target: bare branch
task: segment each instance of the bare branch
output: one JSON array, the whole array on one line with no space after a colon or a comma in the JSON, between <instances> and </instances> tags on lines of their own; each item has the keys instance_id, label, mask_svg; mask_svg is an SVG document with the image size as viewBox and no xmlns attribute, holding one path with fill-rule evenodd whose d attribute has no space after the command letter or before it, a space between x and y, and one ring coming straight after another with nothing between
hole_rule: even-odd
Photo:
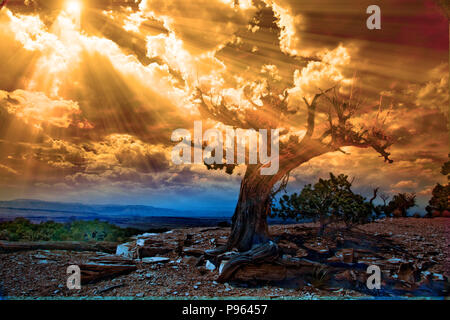
<instances>
[{"instance_id":1,"label":"bare branch","mask_svg":"<svg viewBox=\"0 0 450 320\"><path fill-rule=\"evenodd\" d=\"M307 127L307 131L305 135L305 138L311 138L314 132L315 122L316 105L318 98L319 98L323 95L324 95L328 92L334 88L330 88L325 91L321 91L320 93L316 94L315 95L311 103L308 103L307 99L304 96L303 99L308 109Z\"/></svg>"}]
</instances>

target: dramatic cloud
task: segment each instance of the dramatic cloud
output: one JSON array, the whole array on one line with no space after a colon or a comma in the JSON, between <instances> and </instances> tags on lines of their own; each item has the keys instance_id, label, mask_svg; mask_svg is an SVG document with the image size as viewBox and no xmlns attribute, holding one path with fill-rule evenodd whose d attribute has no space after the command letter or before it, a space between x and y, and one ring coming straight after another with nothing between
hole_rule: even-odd
<instances>
[{"instance_id":1,"label":"dramatic cloud","mask_svg":"<svg viewBox=\"0 0 450 320\"><path fill-rule=\"evenodd\" d=\"M330 0L272 0L256 1L213 0L181 1L144 0L102 7L99 1L84 1L82 13L66 11L63 2L44 4L40 1L12 2L0 11L0 166L0 191L3 198L35 197L56 200L141 203L177 206L215 207L218 203L231 209L239 191L239 181L245 169L239 166L232 176L197 165L174 166L170 160L172 131L179 128L192 129L194 120L203 120L203 127L224 129L228 114L218 121L200 110L197 88L205 92L205 106L229 104L241 120L272 120L273 114L261 110L270 91L280 95L288 93L288 108L298 113L287 118L280 126L291 130L292 135L304 136L307 110L303 98L309 100L318 92L335 86L345 95L352 89L361 97L361 115L352 121L356 125L383 122L395 142L389 150L395 162L387 166L373 151L348 148L313 159L292 172L289 188L295 190L331 172L345 173L355 178L355 188L368 195L377 186L385 192L417 192L421 205L426 202L435 183L446 181L439 171L448 154L448 22L438 7L428 0L407 5L400 0L383 5L382 30L374 32L365 28L366 9L370 1L337 3ZM324 104L317 109L317 127L323 121Z\"/></svg>"},{"instance_id":2,"label":"dramatic cloud","mask_svg":"<svg viewBox=\"0 0 450 320\"><path fill-rule=\"evenodd\" d=\"M255 13L255 9L249 0L243 0L235 2L234 0L199 0L195 1L173 0L143 0L139 6L142 11L156 19L163 21L166 28L175 34L178 39L182 40L186 47L189 51L199 53L217 49L231 39L235 33L241 28L247 25Z\"/></svg>"},{"instance_id":3,"label":"dramatic cloud","mask_svg":"<svg viewBox=\"0 0 450 320\"><path fill-rule=\"evenodd\" d=\"M71 125L77 125L81 127L89 126L88 122L77 121L76 117L81 114L81 110L76 102L63 100L62 99L54 100L48 98L45 94L38 92L33 92L21 90L16 90L11 93L4 91L0 91L0 106L3 108L9 113L14 115L18 118L23 120L26 124L37 127L41 127L44 124L50 124L57 127L67 128Z\"/></svg>"}]
</instances>

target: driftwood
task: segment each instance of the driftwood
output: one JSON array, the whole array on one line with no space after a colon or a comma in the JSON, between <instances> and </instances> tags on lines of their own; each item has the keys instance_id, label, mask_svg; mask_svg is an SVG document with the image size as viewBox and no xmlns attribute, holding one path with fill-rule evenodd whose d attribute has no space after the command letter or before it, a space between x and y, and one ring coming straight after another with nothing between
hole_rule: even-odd
<instances>
[{"instance_id":1,"label":"driftwood","mask_svg":"<svg viewBox=\"0 0 450 320\"><path fill-rule=\"evenodd\" d=\"M0 253L7 253L20 251L35 250L58 250L81 251L91 251L96 252L115 253L116 249L117 243L109 242L86 242L64 241L60 241L26 242L14 242L0 241Z\"/></svg>"},{"instance_id":2,"label":"driftwood","mask_svg":"<svg viewBox=\"0 0 450 320\"><path fill-rule=\"evenodd\" d=\"M248 251L244 252L233 258L228 261L224 266L218 278L218 282L224 282L230 279L236 271L245 265L254 264L265 262L269 262L278 259L278 246L274 242L270 241L268 242L254 247Z\"/></svg>"}]
</instances>

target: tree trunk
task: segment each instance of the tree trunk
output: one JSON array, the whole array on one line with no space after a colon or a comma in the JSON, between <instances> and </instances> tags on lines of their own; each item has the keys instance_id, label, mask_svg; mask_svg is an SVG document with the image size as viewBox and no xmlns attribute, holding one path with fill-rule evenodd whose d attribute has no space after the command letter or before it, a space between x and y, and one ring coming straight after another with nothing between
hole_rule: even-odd
<instances>
[{"instance_id":1,"label":"tree trunk","mask_svg":"<svg viewBox=\"0 0 450 320\"><path fill-rule=\"evenodd\" d=\"M271 209L271 193L273 185L271 181L265 176L260 175L256 165L248 165L245 175L241 183L239 198L232 220L232 228L228 243L228 248L237 248L240 252L249 250L255 245L268 242L269 238L267 219Z\"/></svg>"},{"instance_id":2,"label":"tree trunk","mask_svg":"<svg viewBox=\"0 0 450 320\"><path fill-rule=\"evenodd\" d=\"M302 151L294 153L287 152L279 157L279 171L274 175L260 175L261 165L247 165L247 169L244 177L241 183L239 198L237 204L232 220L232 230L227 244L226 249L237 248L240 252L250 250L252 246L268 242L269 238L267 219L271 209L271 196L273 187L289 172L302 164L319 155L329 152L329 149L317 142L307 139L294 149Z\"/></svg>"},{"instance_id":3,"label":"tree trunk","mask_svg":"<svg viewBox=\"0 0 450 320\"><path fill-rule=\"evenodd\" d=\"M327 224L322 222L321 221L320 226L318 232L318 237L322 237L326 228Z\"/></svg>"}]
</instances>

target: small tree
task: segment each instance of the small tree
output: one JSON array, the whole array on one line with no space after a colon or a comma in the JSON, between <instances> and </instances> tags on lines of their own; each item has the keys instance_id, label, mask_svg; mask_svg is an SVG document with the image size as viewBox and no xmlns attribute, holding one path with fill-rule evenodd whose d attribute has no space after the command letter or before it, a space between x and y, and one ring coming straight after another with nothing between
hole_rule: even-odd
<instances>
[{"instance_id":1,"label":"small tree","mask_svg":"<svg viewBox=\"0 0 450 320\"><path fill-rule=\"evenodd\" d=\"M432 197L429 201L429 205L426 208L427 216L431 216L435 210L441 214L445 211L450 211L449 198L450 200L450 184L444 185L444 186L438 183L433 189L432 193Z\"/></svg>"},{"instance_id":2,"label":"small tree","mask_svg":"<svg viewBox=\"0 0 450 320\"><path fill-rule=\"evenodd\" d=\"M450 211L450 182L446 185L442 185L438 183L433 189L432 193L432 197L429 202L429 204L426 208L427 216L431 217L433 216L433 212L437 211L440 215L445 211ZM444 175L447 175L447 178L450 179L450 161L446 161L443 165L440 172ZM450 153L449 156L450 158Z\"/></svg>"},{"instance_id":3,"label":"small tree","mask_svg":"<svg viewBox=\"0 0 450 320\"><path fill-rule=\"evenodd\" d=\"M392 216L397 216L406 217L407 215L407 210L412 207L416 206L416 195L413 193L400 193L396 195L395 194L393 198L389 203L386 209L386 214Z\"/></svg>"},{"instance_id":4,"label":"small tree","mask_svg":"<svg viewBox=\"0 0 450 320\"><path fill-rule=\"evenodd\" d=\"M356 224L365 223L371 220L372 211L370 203L366 202L364 197L355 193L351 190L352 182L348 181L348 176L341 174L338 177L330 173L330 179L327 180L321 179L313 186L309 184L304 187L300 194L294 193L290 195L285 195L280 198L278 207L273 207L273 215L286 219L290 218L298 220L306 218L309 218L320 222L319 236L323 235L326 226L334 222L344 222L348 228Z\"/></svg>"}]
</instances>

